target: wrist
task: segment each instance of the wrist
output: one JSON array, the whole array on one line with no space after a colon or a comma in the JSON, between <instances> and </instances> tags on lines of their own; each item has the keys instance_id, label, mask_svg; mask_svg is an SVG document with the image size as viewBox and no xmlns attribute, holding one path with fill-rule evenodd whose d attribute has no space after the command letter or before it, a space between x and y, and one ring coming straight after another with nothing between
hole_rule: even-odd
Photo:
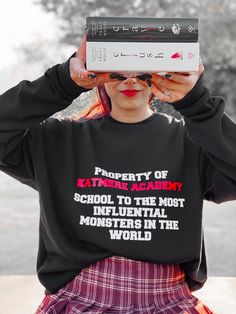
<instances>
[{"instance_id":1,"label":"wrist","mask_svg":"<svg viewBox=\"0 0 236 314\"><path fill-rule=\"evenodd\" d=\"M200 98L205 94L207 89L204 84L203 79L203 73L199 78L197 82L194 86L182 99L172 103L171 104L174 108L176 110L181 112L182 110L192 107L197 101Z\"/></svg>"},{"instance_id":2,"label":"wrist","mask_svg":"<svg viewBox=\"0 0 236 314\"><path fill-rule=\"evenodd\" d=\"M71 58L76 56L76 52L74 52L68 59L68 60L63 63L60 64L58 68L58 72L59 78L65 90L70 97L74 99L76 98L82 93L90 90L91 89L87 89L80 86L71 78L69 64Z\"/></svg>"}]
</instances>

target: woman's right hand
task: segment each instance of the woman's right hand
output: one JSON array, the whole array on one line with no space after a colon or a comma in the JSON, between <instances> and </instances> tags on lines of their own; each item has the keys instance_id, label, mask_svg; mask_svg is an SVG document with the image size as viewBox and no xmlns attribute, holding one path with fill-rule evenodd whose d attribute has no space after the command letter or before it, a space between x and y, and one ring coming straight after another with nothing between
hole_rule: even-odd
<instances>
[{"instance_id":1,"label":"woman's right hand","mask_svg":"<svg viewBox=\"0 0 236 314\"><path fill-rule=\"evenodd\" d=\"M86 60L86 32L84 32L84 35L81 43L79 48L76 53L76 56L71 58L69 61L69 65L70 75L72 79L77 85L82 87L86 89L91 89L99 85L104 83L113 81L117 79L116 75L114 79L109 76L113 73L109 72L97 73L91 72L86 70L85 66Z\"/></svg>"}]
</instances>

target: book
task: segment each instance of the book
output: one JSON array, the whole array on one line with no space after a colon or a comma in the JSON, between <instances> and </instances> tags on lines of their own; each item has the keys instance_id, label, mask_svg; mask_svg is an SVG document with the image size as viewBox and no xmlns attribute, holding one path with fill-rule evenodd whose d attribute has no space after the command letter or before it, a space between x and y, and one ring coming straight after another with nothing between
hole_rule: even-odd
<instances>
[{"instance_id":1,"label":"book","mask_svg":"<svg viewBox=\"0 0 236 314\"><path fill-rule=\"evenodd\" d=\"M88 71L103 72L138 72L136 73L166 71L175 72L182 72L197 71L199 66L199 43L197 42L190 43L180 42L160 42L152 42L148 43L138 42L87 42L86 47L86 67Z\"/></svg>"},{"instance_id":2,"label":"book","mask_svg":"<svg viewBox=\"0 0 236 314\"><path fill-rule=\"evenodd\" d=\"M198 18L150 18L128 17L86 17L86 33L87 41L92 42L90 41L121 42L171 42L198 42Z\"/></svg>"},{"instance_id":3,"label":"book","mask_svg":"<svg viewBox=\"0 0 236 314\"><path fill-rule=\"evenodd\" d=\"M105 71L136 72L136 73L170 71L181 72L197 71L199 66L198 18L144 18L122 17L86 17L86 64L87 70L101 72Z\"/></svg>"}]
</instances>

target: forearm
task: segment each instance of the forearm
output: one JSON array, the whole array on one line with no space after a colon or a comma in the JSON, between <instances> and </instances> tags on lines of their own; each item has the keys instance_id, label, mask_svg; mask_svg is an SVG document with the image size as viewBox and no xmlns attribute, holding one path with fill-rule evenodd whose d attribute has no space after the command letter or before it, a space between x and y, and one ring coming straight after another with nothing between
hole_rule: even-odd
<instances>
[{"instance_id":1,"label":"forearm","mask_svg":"<svg viewBox=\"0 0 236 314\"><path fill-rule=\"evenodd\" d=\"M188 133L193 142L200 146L205 152L209 153L209 156L215 157L227 163L236 169L236 125L228 116L224 111L225 107L225 103L223 98L216 96L212 96L209 90L203 85L203 78L202 76L191 92L186 95L184 99L171 104L178 110L184 117Z\"/></svg>"},{"instance_id":2,"label":"forearm","mask_svg":"<svg viewBox=\"0 0 236 314\"><path fill-rule=\"evenodd\" d=\"M19 137L20 133L24 133L26 129L33 127L55 113L62 110L70 105L74 99L78 97L83 92L87 90L81 87L80 87L71 79L69 69L69 61L73 54L67 61L61 64L57 64L46 70L45 74L33 81L24 80L0 95L0 154L4 151L5 147L4 146L14 137Z\"/></svg>"},{"instance_id":3,"label":"forearm","mask_svg":"<svg viewBox=\"0 0 236 314\"><path fill-rule=\"evenodd\" d=\"M224 99L216 96L211 96L209 90L203 86L202 81L199 81L197 86L181 101L176 102L172 105L184 116L188 135L194 143L200 146L201 150L201 154L199 162L204 199L218 203L234 200L236 199L236 125L227 115L224 111L225 107Z\"/></svg>"}]
</instances>

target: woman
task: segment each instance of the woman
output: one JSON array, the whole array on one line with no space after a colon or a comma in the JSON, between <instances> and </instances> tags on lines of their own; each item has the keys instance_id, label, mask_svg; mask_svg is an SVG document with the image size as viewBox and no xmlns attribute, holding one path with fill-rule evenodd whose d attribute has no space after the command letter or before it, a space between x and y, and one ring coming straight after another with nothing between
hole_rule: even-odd
<instances>
[{"instance_id":1,"label":"woman","mask_svg":"<svg viewBox=\"0 0 236 314\"><path fill-rule=\"evenodd\" d=\"M87 72L85 66L85 49L86 39L85 34L80 47L65 63L58 64L47 70L43 76L33 82L23 81L0 96L0 169L23 183L39 191L40 209L40 233L37 266L38 278L45 288L45 297L36 311L37 314L68 313L214 313L210 309L190 293L202 287L207 277L203 232L201 223L203 198L218 203L236 199L236 126L224 112L224 100L218 97L212 97L202 82L203 65L199 64L199 71L192 73L171 73L165 78L153 73L134 77L127 77L121 74ZM57 119L49 116L65 108L82 93L95 87L99 94L99 101L77 118ZM178 120L164 114L152 112L149 105L153 96L170 103L183 114L184 119Z\"/></svg>"}]
</instances>

